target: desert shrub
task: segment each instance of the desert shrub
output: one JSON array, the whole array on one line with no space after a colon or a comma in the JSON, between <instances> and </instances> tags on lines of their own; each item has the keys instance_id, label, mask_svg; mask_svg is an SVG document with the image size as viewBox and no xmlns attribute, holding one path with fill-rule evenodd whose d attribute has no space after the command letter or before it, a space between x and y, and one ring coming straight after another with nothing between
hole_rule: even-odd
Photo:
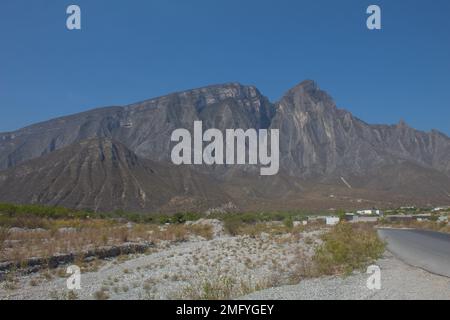
<instances>
[{"instance_id":1,"label":"desert shrub","mask_svg":"<svg viewBox=\"0 0 450 320\"><path fill-rule=\"evenodd\" d=\"M426 230L445 233L450 233L450 226L447 222L429 221L419 221L415 220L407 221L388 221L384 218L380 223L384 226L392 226L400 228L410 228L422 230Z\"/></svg>"},{"instance_id":2,"label":"desert shrub","mask_svg":"<svg viewBox=\"0 0 450 320\"><path fill-rule=\"evenodd\" d=\"M188 230L185 225L178 225L174 224L176 225L168 225L166 229L162 231L158 231L154 236L158 239L160 240L175 241L185 241L187 240L189 235Z\"/></svg>"},{"instance_id":3,"label":"desert shrub","mask_svg":"<svg viewBox=\"0 0 450 320\"><path fill-rule=\"evenodd\" d=\"M224 223L224 228L226 232L232 236L235 236L239 234L239 229L240 229L242 225L242 221L241 220L230 217L231 218L227 218L223 221Z\"/></svg>"},{"instance_id":4,"label":"desert shrub","mask_svg":"<svg viewBox=\"0 0 450 320\"><path fill-rule=\"evenodd\" d=\"M290 217L286 217L283 221L283 223L285 227L291 229L289 228L293 228L293 218L289 216Z\"/></svg>"},{"instance_id":5,"label":"desert shrub","mask_svg":"<svg viewBox=\"0 0 450 320\"><path fill-rule=\"evenodd\" d=\"M35 217L57 219L66 217L75 218L85 218L89 216L89 213L84 211L78 211L65 208L61 207L57 207L38 205L21 205L0 203L0 213L6 214L10 217Z\"/></svg>"},{"instance_id":6,"label":"desert shrub","mask_svg":"<svg viewBox=\"0 0 450 320\"><path fill-rule=\"evenodd\" d=\"M190 233L203 237L204 239L211 240L213 237L213 232L212 227L211 225L201 224L195 224L197 225L192 225L188 228Z\"/></svg>"},{"instance_id":7,"label":"desert shrub","mask_svg":"<svg viewBox=\"0 0 450 320\"><path fill-rule=\"evenodd\" d=\"M9 236L9 232L8 229L0 227L0 253L3 249L4 243L8 238Z\"/></svg>"},{"instance_id":8,"label":"desert shrub","mask_svg":"<svg viewBox=\"0 0 450 320\"><path fill-rule=\"evenodd\" d=\"M191 280L187 286L173 296L174 299L201 300L227 300L237 298L253 292L276 286L279 282L278 273L277 275L273 274L264 279L260 280L253 279L252 277L238 276L233 276L226 274L212 274L199 275L195 279Z\"/></svg>"},{"instance_id":9,"label":"desert shrub","mask_svg":"<svg viewBox=\"0 0 450 320\"><path fill-rule=\"evenodd\" d=\"M3 203L0 203L0 212L7 214L10 216L14 215L15 214L17 210L15 205Z\"/></svg>"},{"instance_id":10,"label":"desert shrub","mask_svg":"<svg viewBox=\"0 0 450 320\"><path fill-rule=\"evenodd\" d=\"M202 214L196 213L176 213L176 214L170 217L170 223L176 223L180 224L184 223L188 221L195 221L200 219L204 216Z\"/></svg>"},{"instance_id":11,"label":"desert shrub","mask_svg":"<svg viewBox=\"0 0 450 320\"><path fill-rule=\"evenodd\" d=\"M186 213L177 213L173 215L161 214L156 214L140 215L140 220L135 222L147 223L160 224L182 224L188 221L196 221L204 217L204 214L188 212Z\"/></svg>"},{"instance_id":12,"label":"desert shrub","mask_svg":"<svg viewBox=\"0 0 450 320\"><path fill-rule=\"evenodd\" d=\"M95 292L94 294L94 298L97 300L108 300L110 297L107 291L103 288L100 290Z\"/></svg>"},{"instance_id":13,"label":"desert shrub","mask_svg":"<svg viewBox=\"0 0 450 320\"><path fill-rule=\"evenodd\" d=\"M375 230L371 227L367 225L360 225L344 223L340 223L329 232L322 237L323 243L317 250L314 257L314 261L319 274L327 274L350 273L356 269L361 269L367 266L381 256L385 249L385 243L380 240Z\"/></svg>"},{"instance_id":14,"label":"desert shrub","mask_svg":"<svg viewBox=\"0 0 450 320\"><path fill-rule=\"evenodd\" d=\"M269 287L269 286L262 283L253 283L253 281L245 279L238 279L225 275L209 275L207 276L197 278L197 280L192 282L182 290L181 294L176 297L177 299L200 300L226 300L234 298Z\"/></svg>"}]
</instances>

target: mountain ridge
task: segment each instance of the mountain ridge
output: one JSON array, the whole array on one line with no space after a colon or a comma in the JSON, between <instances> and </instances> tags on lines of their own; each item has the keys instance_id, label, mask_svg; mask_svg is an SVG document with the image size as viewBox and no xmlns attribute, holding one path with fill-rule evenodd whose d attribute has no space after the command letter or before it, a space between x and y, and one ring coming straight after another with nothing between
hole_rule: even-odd
<instances>
[{"instance_id":1,"label":"mountain ridge","mask_svg":"<svg viewBox=\"0 0 450 320\"><path fill-rule=\"evenodd\" d=\"M272 179L257 178L255 166L194 166L185 168L192 174L201 176L206 186L217 186L224 195L224 201L232 200L242 208L253 208L253 203L261 202L276 209L283 201L295 207L312 197L325 197L324 206L328 206L329 201L327 192L340 193L349 198L347 186L343 185L342 179L358 186L359 190L352 190L356 194L389 201L414 201L415 197L423 203L430 199L435 202L450 201L450 138L437 130L426 132L411 128L403 121L393 125L371 125L356 117L349 111L339 108L332 97L311 80L305 80L287 91L278 101L272 102L254 86L247 86L234 82L178 92L128 105L99 108L35 124L13 132L0 134L0 171L3 175L29 162L92 139L106 139L129 150L139 159L151 162L155 165L170 166L170 153L173 146L169 136L176 129L185 128L192 132L194 121L202 121L205 129L216 128L223 132L227 129L277 129L280 133L280 174ZM390 181L384 172L398 172L403 174L392 174L394 181ZM221 205L222 197L214 197L220 201L211 201L210 205ZM132 172L132 168L122 167L121 173ZM123 203L116 206L121 208L134 207ZM203 201L208 202L208 196L199 196ZM161 203L153 209L159 209L166 204ZM430 186L427 193L423 186ZM310 194L313 189L319 193ZM169 192L162 192L161 198Z\"/></svg>"},{"instance_id":2,"label":"mountain ridge","mask_svg":"<svg viewBox=\"0 0 450 320\"><path fill-rule=\"evenodd\" d=\"M27 161L9 170L0 172L0 197L3 201L12 202L39 203L53 205L61 205L78 209L90 209L96 211L112 211L124 208L137 212L156 212L164 208L166 212L177 211L178 205L182 204L184 210L200 208L206 209L215 202L221 203L229 200L225 193L213 184L210 179L187 168L178 167L156 163L150 160L140 158L122 144L106 138L84 140L38 158Z\"/></svg>"}]
</instances>

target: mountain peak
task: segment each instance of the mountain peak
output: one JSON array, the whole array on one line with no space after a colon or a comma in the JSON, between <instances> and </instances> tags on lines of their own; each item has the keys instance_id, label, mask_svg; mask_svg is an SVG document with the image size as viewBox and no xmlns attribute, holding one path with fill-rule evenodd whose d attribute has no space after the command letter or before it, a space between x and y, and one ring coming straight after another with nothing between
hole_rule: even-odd
<instances>
[{"instance_id":1,"label":"mountain peak","mask_svg":"<svg viewBox=\"0 0 450 320\"><path fill-rule=\"evenodd\" d=\"M310 93L320 90L316 82L312 80L308 79L307 79L298 84L289 90L289 92L295 93L298 92Z\"/></svg>"},{"instance_id":2,"label":"mountain peak","mask_svg":"<svg viewBox=\"0 0 450 320\"><path fill-rule=\"evenodd\" d=\"M228 83L215 84L188 90L174 92L166 95L153 98L128 105L127 108L142 107L149 104L156 104L164 100L175 98L178 99L182 99L184 103L188 100L197 101L204 99L213 103L227 99L243 99L248 98L252 99L254 98L263 99L264 97L256 87L252 85L244 85L238 82L226 82Z\"/></svg>"},{"instance_id":3,"label":"mountain peak","mask_svg":"<svg viewBox=\"0 0 450 320\"><path fill-rule=\"evenodd\" d=\"M409 126L404 119L400 119L400 120L397 124L397 128L409 128Z\"/></svg>"},{"instance_id":4,"label":"mountain peak","mask_svg":"<svg viewBox=\"0 0 450 320\"><path fill-rule=\"evenodd\" d=\"M298 84L292 88L286 93L282 99L284 101L294 105L294 106L309 110L314 109L320 105L326 109L333 109L336 107L334 101L330 95L324 91L320 89L318 85L315 81L311 80L305 80Z\"/></svg>"}]
</instances>

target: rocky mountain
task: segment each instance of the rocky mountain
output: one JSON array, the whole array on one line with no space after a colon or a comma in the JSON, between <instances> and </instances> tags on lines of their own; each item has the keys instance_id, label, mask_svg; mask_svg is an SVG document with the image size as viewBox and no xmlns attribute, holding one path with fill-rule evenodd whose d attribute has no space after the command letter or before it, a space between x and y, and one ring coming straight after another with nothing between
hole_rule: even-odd
<instances>
[{"instance_id":1,"label":"rocky mountain","mask_svg":"<svg viewBox=\"0 0 450 320\"><path fill-rule=\"evenodd\" d=\"M26 162L6 171L0 172L0 192L2 201L25 203L42 203L52 205L63 205L71 208L110 211L124 208L134 212L154 212L162 210L168 212L202 209L206 210L216 203L225 203L230 200L211 179L184 167L177 167L158 163L145 159L141 159L123 145L105 138L99 139L93 139L76 142L69 146L35 159Z\"/></svg>"},{"instance_id":2,"label":"rocky mountain","mask_svg":"<svg viewBox=\"0 0 450 320\"><path fill-rule=\"evenodd\" d=\"M314 82L306 81L290 90L276 105L277 112L270 127L280 129L283 166L291 175L322 175L326 176L355 174L360 175L366 174L381 166L395 163L399 160L407 160L425 167L434 169L450 175L450 139L437 131L426 133L412 129L402 122L395 126L377 125L370 125L354 117L351 113L337 108L332 98L326 93L320 90Z\"/></svg>"},{"instance_id":3,"label":"rocky mountain","mask_svg":"<svg viewBox=\"0 0 450 320\"><path fill-rule=\"evenodd\" d=\"M98 109L33 125L12 133L0 134L0 170L12 167L24 161L38 157L76 142L96 137L101 138L109 138L122 143L140 156L158 161L170 161L170 136L173 130L180 128L192 129L194 121L202 119L205 128L213 127L218 129L235 128L265 128L269 126L274 113L274 106L253 87L248 87L237 84L227 84L177 93L124 107L113 107Z\"/></svg>"},{"instance_id":4,"label":"rocky mountain","mask_svg":"<svg viewBox=\"0 0 450 320\"><path fill-rule=\"evenodd\" d=\"M196 203L218 206L230 199L242 209L315 207L326 208L340 206L378 204L450 202L450 138L438 131L426 132L418 131L401 122L396 125L371 125L353 116L350 112L337 108L332 98L312 81L304 81L287 92L278 102L272 103L254 87L234 83L212 86L169 95L126 106L102 108L33 125L14 132L0 134L0 182L0 201L35 202L101 209L121 208L143 211L162 209L174 198L187 196L178 183L182 180L184 185L194 178L202 181L202 187L189 188L188 197ZM171 133L178 128L193 129L193 122L202 120L204 129L217 128L221 130L238 128L280 129L280 174L272 177L261 177L253 166L175 167L170 165ZM109 141L114 150L122 150L122 159L138 159L131 163L126 161L114 167L112 153L109 161L94 161L91 156L102 154L105 141ZM158 172L178 171L177 183L158 174L148 176L150 168L161 168ZM74 189L69 196L63 197L61 192L49 191L51 184L60 178L61 184L57 188ZM109 169L109 175L98 177L83 169L92 166L100 169L94 172L105 172L105 164ZM75 185L63 184L74 171L78 172ZM79 165L72 168L62 167L61 158ZM111 197L105 194L121 195L118 202L108 207ZM91 150L87 161L79 152L79 148ZM141 192L154 197L143 206ZM25 188L26 181L37 179L31 187ZM19 173L33 171L25 178ZM16 185L17 189L8 190L10 185ZM38 173L51 178L46 181ZM28 193L20 192L24 187Z\"/></svg>"}]
</instances>

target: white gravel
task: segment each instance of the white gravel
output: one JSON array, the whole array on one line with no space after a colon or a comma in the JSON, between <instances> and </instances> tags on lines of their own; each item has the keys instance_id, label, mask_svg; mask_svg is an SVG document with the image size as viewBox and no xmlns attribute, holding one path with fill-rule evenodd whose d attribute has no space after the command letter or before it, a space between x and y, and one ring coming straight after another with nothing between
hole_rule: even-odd
<instances>
[{"instance_id":1,"label":"white gravel","mask_svg":"<svg viewBox=\"0 0 450 320\"><path fill-rule=\"evenodd\" d=\"M253 287L267 287L267 281L278 284L289 283L290 270L294 270L301 261L299 257L312 255L314 251L314 241L319 242L318 237L321 231L314 231L297 237L289 235L270 236L262 233L260 237L239 236L235 237L222 236L211 240L196 240L175 244L161 243L155 251L142 255L131 256L125 261L118 259L103 261L101 267L95 272L82 273L81 282L82 289L75 291L77 299L95 299L102 290L111 299L161 299L196 298L191 296L185 296L185 288L201 286L202 281L210 281L224 276L236 280L249 290ZM26 276L18 276L11 282L0 283L0 299L66 299L68 294L64 269L52 272L53 276L51 279L43 273Z\"/></svg>"},{"instance_id":2,"label":"white gravel","mask_svg":"<svg viewBox=\"0 0 450 320\"><path fill-rule=\"evenodd\" d=\"M450 300L450 278L435 275L423 270L407 265L386 251L384 258L379 260L377 264L381 269L381 290L369 290L366 285L369 275L364 273L357 273L347 277L326 277L317 279L305 280L297 285L284 286L265 290L248 295L241 299L248 300L258 299L269 300L348 300L346 299L358 300Z\"/></svg>"}]
</instances>

